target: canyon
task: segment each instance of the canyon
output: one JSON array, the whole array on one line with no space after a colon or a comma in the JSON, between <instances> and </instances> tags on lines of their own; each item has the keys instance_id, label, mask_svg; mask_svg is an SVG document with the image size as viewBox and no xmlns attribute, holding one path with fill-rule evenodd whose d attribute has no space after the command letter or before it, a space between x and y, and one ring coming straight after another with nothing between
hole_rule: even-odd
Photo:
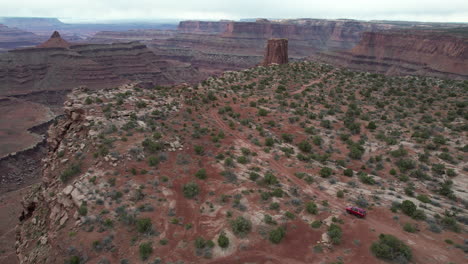
<instances>
[{"instance_id":1,"label":"canyon","mask_svg":"<svg viewBox=\"0 0 468 264\"><path fill-rule=\"evenodd\" d=\"M257 19L253 21L181 21L178 25L155 23L135 23L114 25L61 23L58 19L38 18L0 18L0 59L0 202L1 224L0 237L17 243L0 243L0 262L16 263L16 254L21 263L132 263L152 259L154 263L171 262L224 263L344 263L384 263L371 248L379 233L396 235L412 248L414 263L443 263L464 261L468 250L463 235L467 232L466 129L466 90L468 83L468 25L463 23L440 23L307 19ZM341 209L350 204L367 207L371 219L354 219ZM417 205L414 215L405 212L406 200ZM22 209L19 227L14 232L15 217ZM341 230L338 243L333 235L337 227ZM22 208L12 205L23 197Z\"/></svg>"},{"instance_id":2,"label":"canyon","mask_svg":"<svg viewBox=\"0 0 468 264\"><path fill-rule=\"evenodd\" d=\"M9 50L20 47L29 46L34 46L46 40L42 37L33 33L15 28L9 27L0 23L0 54Z\"/></svg>"},{"instance_id":3,"label":"canyon","mask_svg":"<svg viewBox=\"0 0 468 264\"><path fill-rule=\"evenodd\" d=\"M268 63L263 60L268 39L281 38L288 40L287 55L282 55L281 63L288 61L315 60L346 68L392 75L416 75L467 80L468 65L467 52L467 26L462 23L426 23L414 22L305 19L283 19L275 20L259 19L250 22L228 21L181 21L176 29L163 27L158 29L141 27L129 30L89 32L87 39L73 37L73 31L78 25L66 24L54 19L23 19L9 18L0 21L19 28L0 27L0 40L10 43L15 39L27 46L33 44L37 46L11 50L0 56L0 96L11 98L25 102L44 104L56 115L61 115L61 105L67 93L78 86L94 89L110 88L132 82L139 82L141 86L169 85L180 83L194 83L230 70L240 70ZM38 43L44 31L51 28L61 28L68 32L64 39L57 31L49 40ZM7 152L13 153L34 147L25 140L25 146ZM20 30L31 23L35 25L30 28L34 33ZM96 30L97 25L82 25L82 27ZM3 131L9 129L7 124Z\"/></svg>"},{"instance_id":4,"label":"canyon","mask_svg":"<svg viewBox=\"0 0 468 264\"><path fill-rule=\"evenodd\" d=\"M29 130L38 125L45 124L63 114L62 105L67 93L77 87L84 87L91 90L111 88L127 83L136 82L143 86L165 85L178 83L193 82L206 77L190 65L186 63L159 58L143 44L135 42L108 44L80 44L64 41L58 32L54 32L48 41L31 48L25 48L12 50L0 56L0 107L3 113L0 124L0 143L2 150L0 157L0 166L2 173L0 180L3 184L2 191L21 186L22 180L27 179L24 175L29 175L30 167L24 167L26 172L22 173L20 168L12 170L9 161L17 159L10 156L27 156L30 151L39 147L45 139L44 131L39 135Z\"/></svg>"},{"instance_id":5,"label":"canyon","mask_svg":"<svg viewBox=\"0 0 468 264\"><path fill-rule=\"evenodd\" d=\"M462 23L430 23L387 21L330 20L310 19L291 19L273 20L259 19L254 22L220 21L181 21L177 30L138 30L119 32L100 32L87 40L93 42L105 42L137 40L142 41L159 56L189 63L203 71L218 74L226 70L236 70L261 64L266 41L272 38L284 38L289 40L289 57L293 60L318 60L338 66L349 67L358 70L377 72L392 75L424 75L448 78L467 79L466 75L468 64L465 55L467 47L468 26ZM444 50L453 49L463 55L458 56ZM453 42L456 47L448 47ZM413 42L419 45L413 47Z\"/></svg>"}]
</instances>

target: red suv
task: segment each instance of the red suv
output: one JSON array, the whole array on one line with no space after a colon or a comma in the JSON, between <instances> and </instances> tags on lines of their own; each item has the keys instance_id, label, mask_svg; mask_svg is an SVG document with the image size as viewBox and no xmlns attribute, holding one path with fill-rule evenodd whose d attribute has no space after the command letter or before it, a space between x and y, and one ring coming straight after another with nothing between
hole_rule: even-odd
<instances>
[{"instance_id":1,"label":"red suv","mask_svg":"<svg viewBox=\"0 0 468 264\"><path fill-rule=\"evenodd\" d=\"M356 207L346 207L346 211L350 214L352 214L358 217L363 218L366 216L366 211L363 209Z\"/></svg>"}]
</instances>

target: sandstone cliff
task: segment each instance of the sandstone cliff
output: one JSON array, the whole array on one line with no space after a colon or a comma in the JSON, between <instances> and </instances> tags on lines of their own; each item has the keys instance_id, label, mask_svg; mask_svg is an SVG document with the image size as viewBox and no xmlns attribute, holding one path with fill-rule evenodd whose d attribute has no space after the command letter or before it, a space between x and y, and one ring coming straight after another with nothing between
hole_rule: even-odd
<instances>
[{"instance_id":1,"label":"sandstone cliff","mask_svg":"<svg viewBox=\"0 0 468 264\"><path fill-rule=\"evenodd\" d=\"M273 64L284 64L288 63L288 40L286 39L269 39L267 45L264 60L262 64L266 66Z\"/></svg>"},{"instance_id":2,"label":"sandstone cliff","mask_svg":"<svg viewBox=\"0 0 468 264\"><path fill-rule=\"evenodd\" d=\"M172 30L161 30L153 29L151 30L139 30L117 31L101 31L97 33L93 36L87 40L87 42L96 43L111 43L118 42L141 41L164 40L175 36L178 31Z\"/></svg>"},{"instance_id":3,"label":"sandstone cliff","mask_svg":"<svg viewBox=\"0 0 468 264\"><path fill-rule=\"evenodd\" d=\"M178 30L179 32L192 33L220 33L226 31L227 27L230 22L228 21L182 21L179 23Z\"/></svg>"},{"instance_id":4,"label":"sandstone cliff","mask_svg":"<svg viewBox=\"0 0 468 264\"><path fill-rule=\"evenodd\" d=\"M33 48L14 50L0 56L0 95L6 95L21 94L46 90L60 90L69 89L79 86L86 86L90 88L107 88L131 81L144 82L163 85L180 82L189 82L197 79L197 72L194 68L187 64L160 59L143 44L136 42L109 44L89 44L71 45L54 33L52 38L37 48Z\"/></svg>"},{"instance_id":5,"label":"sandstone cliff","mask_svg":"<svg viewBox=\"0 0 468 264\"><path fill-rule=\"evenodd\" d=\"M162 36L150 40L144 35L140 36L153 51L166 58L188 62L204 71L220 73L225 70L235 70L254 66L261 63L265 52L265 42L272 38L288 38L289 57L294 58L303 58L324 50L345 50L351 48L358 43L363 32L395 27L395 25L383 23L374 23L350 20L328 20L312 19L290 20L277 20L271 21L263 19L255 22L245 22L223 21L214 22L192 21L184 21L180 22L178 30L172 37L166 38ZM130 36L133 32L129 32L128 40L137 39L139 36ZM125 33L119 33L116 39L126 38Z\"/></svg>"},{"instance_id":6,"label":"sandstone cliff","mask_svg":"<svg viewBox=\"0 0 468 264\"><path fill-rule=\"evenodd\" d=\"M328 52L319 57L322 60L342 66L365 71L378 72L393 75L424 75L448 78L468 79L468 38L465 36L442 31L390 31L386 32L366 32L358 45L349 51L341 52Z\"/></svg>"},{"instance_id":7,"label":"sandstone cliff","mask_svg":"<svg viewBox=\"0 0 468 264\"><path fill-rule=\"evenodd\" d=\"M335 20L313 19L291 19L273 20L259 19L254 22L220 21L216 22L192 21L181 21L177 31L165 31L153 32L149 34L144 31L111 32L100 32L92 41L110 42L114 39L120 41L143 40L153 52L164 58L189 63L203 71L213 73L219 73L225 70L235 70L254 66L262 63L265 50L265 42L272 38L288 38L289 55L291 59L313 58L329 56L326 61L339 65L343 65L342 56L350 55L346 52L357 46L361 41L363 36L367 37L366 32L384 32L397 29L405 29L419 31L430 28L439 29L446 29L464 26L462 24L425 23L398 21L364 21L341 19ZM402 68L410 68L405 72L409 74L428 74L424 69L417 71L413 70L402 61ZM355 64L353 69L374 70L367 63ZM387 45L385 49L392 48ZM419 54L425 56L429 54ZM445 69L450 72L450 68Z\"/></svg>"}]
</instances>

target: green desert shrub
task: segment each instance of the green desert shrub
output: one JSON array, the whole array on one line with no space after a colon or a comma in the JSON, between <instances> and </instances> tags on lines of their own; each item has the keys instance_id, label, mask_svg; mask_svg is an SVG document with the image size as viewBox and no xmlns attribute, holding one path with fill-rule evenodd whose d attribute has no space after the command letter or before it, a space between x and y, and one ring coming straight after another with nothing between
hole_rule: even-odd
<instances>
[{"instance_id":1,"label":"green desert shrub","mask_svg":"<svg viewBox=\"0 0 468 264\"><path fill-rule=\"evenodd\" d=\"M229 245L229 239L225 234L223 231L219 236L218 239L218 245L222 248L227 248Z\"/></svg>"},{"instance_id":2,"label":"green desert shrub","mask_svg":"<svg viewBox=\"0 0 468 264\"><path fill-rule=\"evenodd\" d=\"M141 218L136 221L137 230L138 232L143 233L148 233L152 231L152 223L150 218Z\"/></svg>"},{"instance_id":3,"label":"green desert shrub","mask_svg":"<svg viewBox=\"0 0 468 264\"><path fill-rule=\"evenodd\" d=\"M327 235L328 234L332 242L332 243L336 245L341 243L342 234L342 230L340 226L334 223L332 223L328 229Z\"/></svg>"},{"instance_id":4,"label":"green desert shrub","mask_svg":"<svg viewBox=\"0 0 468 264\"><path fill-rule=\"evenodd\" d=\"M393 261L397 261L400 263L405 263L411 260L412 256L412 252L410 247L400 240L393 236L388 234L379 234L379 241L372 243L370 248L372 253L377 257L386 260Z\"/></svg>"},{"instance_id":5,"label":"green desert shrub","mask_svg":"<svg viewBox=\"0 0 468 264\"><path fill-rule=\"evenodd\" d=\"M327 167L322 167L324 168L321 168L320 172L319 172L321 176L321 177L326 178L332 175L333 171L331 168Z\"/></svg>"},{"instance_id":6,"label":"green desert shrub","mask_svg":"<svg viewBox=\"0 0 468 264\"><path fill-rule=\"evenodd\" d=\"M342 190L338 190L336 194L338 198L343 198L344 196L344 191Z\"/></svg>"},{"instance_id":7,"label":"green desert shrub","mask_svg":"<svg viewBox=\"0 0 468 264\"><path fill-rule=\"evenodd\" d=\"M274 229L269 232L269 239L272 243L277 244L279 244L284 237L286 232L284 227L279 227L275 229Z\"/></svg>"},{"instance_id":8,"label":"green desert shrub","mask_svg":"<svg viewBox=\"0 0 468 264\"><path fill-rule=\"evenodd\" d=\"M418 200L424 203L430 203L431 201L431 200L427 195L419 194L417 197Z\"/></svg>"},{"instance_id":9,"label":"green desert shrub","mask_svg":"<svg viewBox=\"0 0 468 264\"><path fill-rule=\"evenodd\" d=\"M252 226L251 222L247 219L241 216L240 216L233 220L231 222L231 227L234 233L235 234L239 236L244 236L248 234L251 230Z\"/></svg>"},{"instance_id":10,"label":"green desert shrub","mask_svg":"<svg viewBox=\"0 0 468 264\"><path fill-rule=\"evenodd\" d=\"M152 243L150 242L145 242L140 244L139 249L140 258L143 260L147 260L152 253L153 252Z\"/></svg>"},{"instance_id":11,"label":"green desert shrub","mask_svg":"<svg viewBox=\"0 0 468 264\"><path fill-rule=\"evenodd\" d=\"M193 198L199 194L199 188L198 184L194 182L191 182L184 185L183 186L183 192L185 197L188 198Z\"/></svg>"},{"instance_id":12,"label":"green desert shrub","mask_svg":"<svg viewBox=\"0 0 468 264\"><path fill-rule=\"evenodd\" d=\"M315 220L315 221L311 223L311 227L314 228L320 228L320 227L322 224L322 222L318 220Z\"/></svg>"},{"instance_id":13,"label":"green desert shrub","mask_svg":"<svg viewBox=\"0 0 468 264\"><path fill-rule=\"evenodd\" d=\"M411 201L410 200L406 200L401 203L400 208L403 213L409 216L413 216L413 215L417 208L415 204Z\"/></svg>"},{"instance_id":14,"label":"green desert shrub","mask_svg":"<svg viewBox=\"0 0 468 264\"><path fill-rule=\"evenodd\" d=\"M152 167L154 167L158 165L159 163L159 159L155 156L150 156L148 159L148 165Z\"/></svg>"},{"instance_id":15,"label":"green desert shrub","mask_svg":"<svg viewBox=\"0 0 468 264\"><path fill-rule=\"evenodd\" d=\"M195 174L196 177L203 180L204 179L208 178L207 177L206 169L202 168L203 169L199 169Z\"/></svg>"},{"instance_id":16,"label":"green desert shrub","mask_svg":"<svg viewBox=\"0 0 468 264\"><path fill-rule=\"evenodd\" d=\"M81 164L77 163L73 163L66 169L62 172L60 176L60 180L65 183L71 178L81 173Z\"/></svg>"},{"instance_id":17,"label":"green desert shrub","mask_svg":"<svg viewBox=\"0 0 468 264\"><path fill-rule=\"evenodd\" d=\"M312 148L312 146L308 141L304 140L302 141L298 144L298 148L302 151L307 153L311 152Z\"/></svg>"},{"instance_id":18,"label":"green desert shrub","mask_svg":"<svg viewBox=\"0 0 468 264\"><path fill-rule=\"evenodd\" d=\"M410 233L415 233L417 230L416 226L413 224L409 223L405 223L403 227L403 230Z\"/></svg>"},{"instance_id":19,"label":"green desert shrub","mask_svg":"<svg viewBox=\"0 0 468 264\"><path fill-rule=\"evenodd\" d=\"M157 153L157 152L162 150L163 148L163 144L159 142L153 141L152 139L148 138L146 138L142 143L142 145L146 151L147 151L151 153Z\"/></svg>"},{"instance_id":20,"label":"green desert shrub","mask_svg":"<svg viewBox=\"0 0 468 264\"><path fill-rule=\"evenodd\" d=\"M363 183L366 184L371 185L375 184L375 181L371 175L370 177L367 173L363 172L360 172L358 178L359 176L359 180Z\"/></svg>"},{"instance_id":21,"label":"green desert shrub","mask_svg":"<svg viewBox=\"0 0 468 264\"><path fill-rule=\"evenodd\" d=\"M309 201L306 205L306 211L311 214L317 214L318 212L318 208L316 204L312 201Z\"/></svg>"},{"instance_id":22,"label":"green desert shrub","mask_svg":"<svg viewBox=\"0 0 468 264\"><path fill-rule=\"evenodd\" d=\"M194 146L194 150L197 155L203 155L205 152L204 147L199 145L195 145L197 146Z\"/></svg>"},{"instance_id":23,"label":"green desert shrub","mask_svg":"<svg viewBox=\"0 0 468 264\"><path fill-rule=\"evenodd\" d=\"M461 230L460 226L459 226L454 217L444 216L440 221L441 225L446 229L451 230L451 231L459 233Z\"/></svg>"},{"instance_id":24,"label":"green desert shrub","mask_svg":"<svg viewBox=\"0 0 468 264\"><path fill-rule=\"evenodd\" d=\"M275 184L279 183L278 182L277 178L273 174L268 172L264 176L264 182L269 185Z\"/></svg>"},{"instance_id":25,"label":"green desert shrub","mask_svg":"<svg viewBox=\"0 0 468 264\"><path fill-rule=\"evenodd\" d=\"M345 176L352 177L353 175L354 174L352 169L348 168L344 170L343 173Z\"/></svg>"}]
</instances>

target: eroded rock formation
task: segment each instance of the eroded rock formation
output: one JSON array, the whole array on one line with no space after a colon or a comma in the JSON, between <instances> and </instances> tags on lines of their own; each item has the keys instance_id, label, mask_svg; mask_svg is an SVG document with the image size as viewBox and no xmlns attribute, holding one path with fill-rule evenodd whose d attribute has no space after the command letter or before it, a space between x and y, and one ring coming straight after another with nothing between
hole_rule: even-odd
<instances>
[{"instance_id":1,"label":"eroded rock formation","mask_svg":"<svg viewBox=\"0 0 468 264\"><path fill-rule=\"evenodd\" d=\"M56 31L48 41L36 48L14 50L0 56L0 95L15 95L47 90L60 90L69 89L80 86L86 86L90 88L107 88L131 81L144 82L162 85L183 82L190 82L198 77L197 70L192 68L189 64L161 59L148 49L146 45L136 42L109 44L88 44L72 45L61 38Z\"/></svg>"},{"instance_id":2,"label":"eroded rock formation","mask_svg":"<svg viewBox=\"0 0 468 264\"><path fill-rule=\"evenodd\" d=\"M264 60L262 64L266 66L273 64L284 64L288 63L288 40L286 39L269 39L267 45Z\"/></svg>"},{"instance_id":3,"label":"eroded rock formation","mask_svg":"<svg viewBox=\"0 0 468 264\"><path fill-rule=\"evenodd\" d=\"M70 47L71 44L63 39L60 35L58 31L54 31L50 38L45 42L37 46L39 48L66 48Z\"/></svg>"}]
</instances>

